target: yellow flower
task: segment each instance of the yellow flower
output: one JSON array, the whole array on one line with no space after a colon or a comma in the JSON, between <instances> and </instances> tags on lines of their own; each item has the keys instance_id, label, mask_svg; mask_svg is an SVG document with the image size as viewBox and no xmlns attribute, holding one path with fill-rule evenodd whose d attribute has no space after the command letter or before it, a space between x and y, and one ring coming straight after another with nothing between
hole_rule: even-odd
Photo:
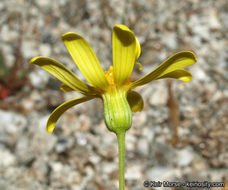
<instances>
[{"instance_id":1,"label":"yellow flower","mask_svg":"<svg viewBox=\"0 0 228 190\"><path fill-rule=\"evenodd\" d=\"M117 25L113 27L112 36L113 64L108 71L104 72L94 52L88 42L78 34L71 32L66 33L61 36L69 52L79 69L91 85L84 82L78 78L67 68L56 60L46 57L39 56L32 59L30 63L38 65L59 79L62 83L60 89L66 92L75 90L83 94L83 97L71 100L64 103L55 109L49 118L47 125L47 132L53 132L56 123L60 116L69 108L80 103L96 98L102 98L104 105L104 114L107 127L112 131L116 132L122 128L126 131L131 125L131 111L135 112L143 110L143 101L141 96L136 92L131 90L135 88L135 87L143 85L155 80L163 78L173 78L188 82L192 78L191 73L180 68L196 63L196 57L194 53L190 51L183 51L175 54L169 58L153 71L136 81L131 81L131 74L135 63L139 64L137 60L141 52L140 44L132 31L127 27L123 25Z\"/></svg>"},{"instance_id":2,"label":"yellow flower","mask_svg":"<svg viewBox=\"0 0 228 190\"><path fill-rule=\"evenodd\" d=\"M118 139L119 151L119 189L124 190L124 177L125 139L125 132L131 127L132 119L132 112L142 111L143 107L143 100L139 93L132 90L136 87L146 84L154 80L165 78L175 78L187 82L191 80L191 73L180 68L196 63L196 57L194 53L190 51L183 51L175 54L169 58L153 71L136 81L131 81L131 75L134 65L137 64L142 67L137 61L141 53L140 45L136 37L130 29L123 25L116 25L113 29L112 36L113 64L108 71L104 72L101 67L97 58L94 52L86 40L78 34L71 32L64 34L62 38L68 50L79 69L91 85L84 82L78 78L69 70L65 66L53 59L45 57L36 57L31 60L30 63L39 65L57 78L62 82L60 89L66 92L75 90L83 94L83 97L71 100L64 103L54 110L48 120L47 125L47 132L53 132L56 123L60 116L69 108L80 103L96 98L100 98L103 100L104 110L104 117L106 125L110 131L112 131L116 133Z\"/></svg>"}]
</instances>

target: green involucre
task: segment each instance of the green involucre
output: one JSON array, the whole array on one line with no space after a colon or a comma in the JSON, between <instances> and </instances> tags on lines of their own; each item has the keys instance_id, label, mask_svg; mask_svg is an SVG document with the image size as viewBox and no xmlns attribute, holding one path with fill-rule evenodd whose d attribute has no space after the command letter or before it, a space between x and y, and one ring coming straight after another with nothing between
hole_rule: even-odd
<instances>
[{"instance_id":1,"label":"green involucre","mask_svg":"<svg viewBox=\"0 0 228 190\"><path fill-rule=\"evenodd\" d=\"M131 109L127 100L127 92L123 89L116 89L116 88L111 91L104 94L102 96L104 107L104 117L106 125L110 131L112 131L116 133L116 134L124 132L130 128L132 123L132 113Z\"/></svg>"}]
</instances>

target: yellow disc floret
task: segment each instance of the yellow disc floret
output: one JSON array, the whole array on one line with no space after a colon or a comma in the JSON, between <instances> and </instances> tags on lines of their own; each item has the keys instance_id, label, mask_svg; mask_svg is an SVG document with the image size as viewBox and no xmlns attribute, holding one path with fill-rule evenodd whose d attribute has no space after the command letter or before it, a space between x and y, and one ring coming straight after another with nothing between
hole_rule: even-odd
<instances>
[{"instance_id":1,"label":"yellow disc floret","mask_svg":"<svg viewBox=\"0 0 228 190\"><path fill-rule=\"evenodd\" d=\"M114 79L114 70L113 66L110 66L109 70L105 71L105 76L109 84L109 89L112 89L116 87L117 86ZM128 85L131 83L131 78L127 79L129 80L126 80L124 84L123 85L123 86Z\"/></svg>"},{"instance_id":2,"label":"yellow disc floret","mask_svg":"<svg viewBox=\"0 0 228 190\"><path fill-rule=\"evenodd\" d=\"M115 85L114 78L114 70L113 66L110 66L109 70L105 71L105 76L109 83L109 85L114 86Z\"/></svg>"}]
</instances>

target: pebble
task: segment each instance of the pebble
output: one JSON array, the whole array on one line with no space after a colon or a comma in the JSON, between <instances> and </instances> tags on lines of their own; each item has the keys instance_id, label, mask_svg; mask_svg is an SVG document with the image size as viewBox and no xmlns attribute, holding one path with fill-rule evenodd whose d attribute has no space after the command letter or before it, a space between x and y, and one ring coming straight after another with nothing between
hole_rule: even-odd
<instances>
[{"instance_id":1,"label":"pebble","mask_svg":"<svg viewBox=\"0 0 228 190\"><path fill-rule=\"evenodd\" d=\"M38 56L37 46L34 40L33 42L32 40L30 41L25 41L23 42L21 50L24 54L24 56L30 59L34 57Z\"/></svg>"},{"instance_id":2,"label":"pebble","mask_svg":"<svg viewBox=\"0 0 228 190\"><path fill-rule=\"evenodd\" d=\"M38 5L42 7L46 7L49 6L49 2L48 2L44 0L40 0L36 2L38 3Z\"/></svg>"},{"instance_id":3,"label":"pebble","mask_svg":"<svg viewBox=\"0 0 228 190\"><path fill-rule=\"evenodd\" d=\"M86 145L87 144L87 140L83 134L76 134L77 139L77 143L82 146Z\"/></svg>"},{"instance_id":4,"label":"pebble","mask_svg":"<svg viewBox=\"0 0 228 190\"><path fill-rule=\"evenodd\" d=\"M0 109L0 116L1 120L0 125L0 145L2 144L11 148L15 146L15 144L20 137L23 136L23 132L25 129L27 125L27 121L25 117L22 115L15 112L5 111L1 111Z\"/></svg>"},{"instance_id":5,"label":"pebble","mask_svg":"<svg viewBox=\"0 0 228 190\"><path fill-rule=\"evenodd\" d=\"M15 155L11 153L6 149L1 149L0 154L0 165L1 169L3 168L7 169L5 168L10 167L16 164L16 160Z\"/></svg>"},{"instance_id":6,"label":"pebble","mask_svg":"<svg viewBox=\"0 0 228 190\"><path fill-rule=\"evenodd\" d=\"M20 134L25 128L27 124L27 122L26 118L19 114L15 112L1 111L0 109L0 119L1 117L0 129L1 135L5 135L9 134L13 135Z\"/></svg>"},{"instance_id":7,"label":"pebble","mask_svg":"<svg viewBox=\"0 0 228 190\"><path fill-rule=\"evenodd\" d=\"M72 147L73 145L73 139L68 137L60 136L55 145L55 149L57 153L62 153L66 151L67 149ZM84 143L83 145L85 145Z\"/></svg>"},{"instance_id":8,"label":"pebble","mask_svg":"<svg viewBox=\"0 0 228 190\"><path fill-rule=\"evenodd\" d=\"M38 53L42 56L44 56L49 57L51 54L51 48L49 44L41 44L39 47L39 52L41 53Z\"/></svg>"},{"instance_id":9,"label":"pebble","mask_svg":"<svg viewBox=\"0 0 228 190\"><path fill-rule=\"evenodd\" d=\"M146 138L149 143L153 143L151 142L153 141L155 137L155 133L154 130L151 129L147 127L144 127L142 131L142 135Z\"/></svg>"},{"instance_id":10,"label":"pebble","mask_svg":"<svg viewBox=\"0 0 228 190\"><path fill-rule=\"evenodd\" d=\"M157 84L155 88L154 86L154 92L152 93L149 101L151 105L156 106L166 105L168 99L168 95L167 90L164 85L161 85Z\"/></svg>"},{"instance_id":11,"label":"pebble","mask_svg":"<svg viewBox=\"0 0 228 190\"><path fill-rule=\"evenodd\" d=\"M130 152L135 151L135 150L137 139L134 135L129 132L130 133L127 133L125 138L126 144L125 142L126 150Z\"/></svg>"},{"instance_id":12,"label":"pebble","mask_svg":"<svg viewBox=\"0 0 228 190\"><path fill-rule=\"evenodd\" d=\"M31 81L32 85L38 89L41 89L45 87L50 76L48 75L47 71L41 69L37 69L37 70L30 73L29 76L29 80Z\"/></svg>"},{"instance_id":13,"label":"pebble","mask_svg":"<svg viewBox=\"0 0 228 190\"><path fill-rule=\"evenodd\" d=\"M143 111L139 112L136 112L133 117L133 123L134 127L140 127L145 126L145 124L147 120L147 114Z\"/></svg>"},{"instance_id":14,"label":"pebble","mask_svg":"<svg viewBox=\"0 0 228 190\"><path fill-rule=\"evenodd\" d=\"M113 172L113 171L118 169L116 164L114 164L111 162L105 162L103 165L103 169L104 173L109 174Z\"/></svg>"},{"instance_id":15,"label":"pebble","mask_svg":"<svg viewBox=\"0 0 228 190\"><path fill-rule=\"evenodd\" d=\"M126 178L126 180L137 180L141 178L142 176L141 165L133 165L128 167L127 167L125 176Z\"/></svg>"},{"instance_id":16,"label":"pebble","mask_svg":"<svg viewBox=\"0 0 228 190\"><path fill-rule=\"evenodd\" d=\"M211 8L207 10L209 17L209 19L208 20L210 28L212 29L216 29L217 30L221 29L221 27L222 27L220 22L218 18L217 10L215 8Z\"/></svg>"},{"instance_id":17,"label":"pebble","mask_svg":"<svg viewBox=\"0 0 228 190\"><path fill-rule=\"evenodd\" d=\"M184 148L186 149L178 150L177 153L177 160L176 162L178 166L182 167L186 167L190 165L194 158L194 154L192 150L189 148Z\"/></svg>"},{"instance_id":18,"label":"pebble","mask_svg":"<svg viewBox=\"0 0 228 190\"><path fill-rule=\"evenodd\" d=\"M147 139L142 137L142 138L139 139L137 145L137 151L143 156L148 156L149 154L149 145Z\"/></svg>"},{"instance_id":19,"label":"pebble","mask_svg":"<svg viewBox=\"0 0 228 190\"><path fill-rule=\"evenodd\" d=\"M97 165L101 160L101 158L97 155L91 155L89 158L90 161L95 165Z\"/></svg>"},{"instance_id":20,"label":"pebble","mask_svg":"<svg viewBox=\"0 0 228 190\"><path fill-rule=\"evenodd\" d=\"M19 163L27 164L35 158L35 156L34 151L32 151L29 140L28 138L21 138L17 143L15 149L15 154ZM35 151L37 150L35 149L34 149Z\"/></svg>"},{"instance_id":21,"label":"pebble","mask_svg":"<svg viewBox=\"0 0 228 190\"><path fill-rule=\"evenodd\" d=\"M177 37L175 33L168 33L170 34L163 35L162 38L163 44L169 49L173 51L174 51L176 50L178 46L177 41Z\"/></svg>"},{"instance_id":22,"label":"pebble","mask_svg":"<svg viewBox=\"0 0 228 190\"><path fill-rule=\"evenodd\" d=\"M175 170L174 169L169 167L156 166L147 170L146 175L147 179L150 179L152 181L161 181L165 180L165 181L174 179L175 174Z\"/></svg>"},{"instance_id":23,"label":"pebble","mask_svg":"<svg viewBox=\"0 0 228 190\"><path fill-rule=\"evenodd\" d=\"M40 118L39 123L37 120L37 124L35 121L32 131L36 130L36 133L32 132L33 134L33 139L30 139L30 147L32 150L36 150L36 154L46 154L54 149L54 147L57 141L57 137L55 135L48 133L47 134L46 128L46 124L49 117L49 115L46 115L42 117L40 115L39 120Z\"/></svg>"}]
</instances>

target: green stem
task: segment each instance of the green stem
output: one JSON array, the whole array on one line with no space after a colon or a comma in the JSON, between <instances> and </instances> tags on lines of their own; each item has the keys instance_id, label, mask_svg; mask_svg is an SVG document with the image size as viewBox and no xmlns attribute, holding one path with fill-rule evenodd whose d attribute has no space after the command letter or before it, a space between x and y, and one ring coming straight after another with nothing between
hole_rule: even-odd
<instances>
[{"instance_id":1,"label":"green stem","mask_svg":"<svg viewBox=\"0 0 228 190\"><path fill-rule=\"evenodd\" d=\"M125 186L125 179L124 175L125 171L125 131L117 133L118 142L119 152L119 190L124 190Z\"/></svg>"}]
</instances>

